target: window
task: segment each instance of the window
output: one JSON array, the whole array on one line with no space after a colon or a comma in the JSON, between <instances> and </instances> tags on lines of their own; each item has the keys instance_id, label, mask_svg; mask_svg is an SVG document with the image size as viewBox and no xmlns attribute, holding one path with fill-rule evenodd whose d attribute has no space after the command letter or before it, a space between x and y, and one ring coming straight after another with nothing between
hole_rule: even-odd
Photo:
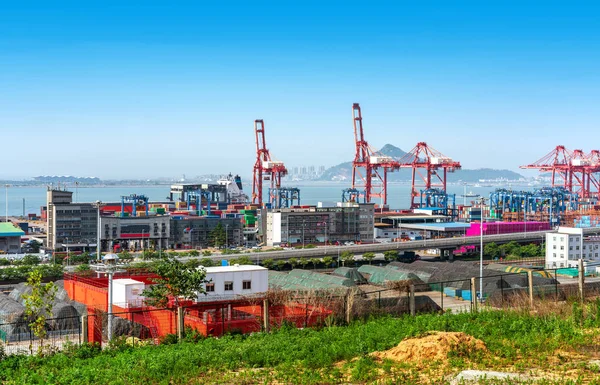
<instances>
[{"instance_id":1,"label":"window","mask_svg":"<svg viewBox=\"0 0 600 385\"><path fill-rule=\"evenodd\" d=\"M251 281L248 280L246 281L247 280L243 281L243 290L250 290L251 288Z\"/></svg>"},{"instance_id":2,"label":"window","mask_svg":"<svg viewBox=\"0 0 600 385\"><path fill-rule=\"evenodd\" d=\"M561 245L561 248L559 249L564 250L564 245Z\"/></svg>"},{"instance_id":3,"label":"window","mask_svg":"<svg viewBox=\"0 0 600 385\"><path fill-rule=\"evenodd\" d=\"M556 245L553 245L553 249L556 249Z\"/></svg>"},{"instance_id":4,"label":"window","mask_svg":"<svg viewBox=\"0 0 600 385\"><path fill-rule=\"evenodd\" d=\"M556 253L553 253L553 258L556 258Z\"/></svg>"},{"instance_id":5,"label":"window","mask_svg":"<svg viewBox=\"0 0 600 385\"><path fill-rule=\"evenodd\" d=\"M553 237L553 241L556 241L556 237Z\"/></svg>"},{"instance_id":6,"label":"window","mask_svg":"<svg viewBox=\"0 0 600 385\"><path fill-rule=\"evenodd\" d=\"M207 283L206 286L206 290L207 294L209 292L214 292L215 290L215 284L213 283Z\"/></svg>"},{"instance_id":7,"label":"window","mask_svg":"<svg viewBox=\"0 0 600 385\"><path fill-rule=\"evenodd\" d=\"M229 281L224 283L224 290L227 291L233 291L233 282Z\"/></svg>"}]
</instances>

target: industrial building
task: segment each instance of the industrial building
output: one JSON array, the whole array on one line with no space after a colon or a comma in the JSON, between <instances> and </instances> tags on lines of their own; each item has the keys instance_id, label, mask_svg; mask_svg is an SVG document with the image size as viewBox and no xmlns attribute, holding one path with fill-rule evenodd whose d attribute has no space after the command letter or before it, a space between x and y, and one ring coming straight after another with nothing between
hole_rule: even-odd
<instances>
[{"instance_id":1,"label":"industrial building","mask_svg":"<svg viewBox=\"0 0 600 385\"><path fill-rule=\"evenodd\" d=\"M220 222L226 233L225 242L229 245L239 245L244 244L243 227L240 218L217 218L197 216L171 216L170 229L169 247L178 249L181 248L189 248L193 249L200 248L205 248L209 246L210 236L211 233Z\"/></svg>"},{"instance_id":2,"label":"industrial building","mask_svg":"<svg viewBox=\"0 0 600 385\"><path fill-rule=\"evenodd\" d=\"M47 240L45 245L48 249L55 250L70 247L71 249L87 247L95 247L97 238L98 214L98 208L96 204L92 203L73 203L73 192L64 190L48 188L47 193Z\"/></svg>"},{"instance_id":3,"label":"industrial building","mask_svg":"<svg viewBox=\"0 0 600 385\"><path fill-rule=\"evenodd\" d=\"M294 245L319 244L327 244L339 242L373 242L373 228L374 204L341 203L334 207L305 206L281 209L264 209L262 215L263 238L267 246L278 246L283 244Z\"/></svg>"},{"instance_id":4,"label":"industrial building","mask_svg":"<svg viewBox=\"0 0 600 385\"><path fill-rule=\"evenodd\" d=\"M171 190L176 201L156 202L150 203L146 196L133 194L121 197L121 202L76 203L72 202L73 192L50 188L47 193L47 227L46 249L54 251L74 251L95 250L98 237L98 226L100 226L100 250L105 251L180 248L208 248L211 231L220 223L226 231L226 244L231 245L242 245L246 241L255 242L256 229L252 218L243 209L241 214L228 209L228 199L232 196L239 196L241 190L235 181L224 180L223 185L174 185ZM177 195L172 191L179 191L181 196ZM201 202L199 210L196 202Z\"/></svg>"},{"instance_id":5,"label":"industrial building","mask_svg":"<svg viewBox=\"0 0 600 385\"><path fill-rule=\"evenodd\" d=\"M113 216L101 216L101 246L102 250L139 250L148 248L163 249L168 248L170 233L170 217L167 215L156 215L152 216L138 216L134 217L130 216L125 217Z\"/></svg>"},{"instance_id":6,"label":"industrial building","mask_svg":"<svg viewBox=\"0 0 600 385\"><path fill-rule=\"evenodd\" d=\"M267 292L268 288L268 281L269 277L267 268L253 265L235 265L233 266L224 266L206 267L206 279L208 282L204 284L205 294L198 294L198 302L203 301L228 300L241 296L253 295Z\"/></svg>"},{"instance_id":7,"label":"industrial building","mask_svg":"<svg viewBox=\"0 0 600 385\"><path fill-rule=\"evenodd\" d=\"M578 268L578 259L583 259L585 265L600 263L600 237L587 237L583 235L583 229L579 228L559 227L558 233L546 233L546 249L545 264L547 269L558 268ZM595 273L595 267L593 269Z\"/></svg>"},{"instance_id":8,"label":"industrial building","mask_svg":"<svg viewBox=\"0 0 600 385\"><path fill-rule=\"evenodd\" d=\"M9 222L2 222L0 225L0 251L7 253L15 254L21 252L21 236L25 235L25 232L20 229L13 224Z\"/></svg>"}]
</instances>

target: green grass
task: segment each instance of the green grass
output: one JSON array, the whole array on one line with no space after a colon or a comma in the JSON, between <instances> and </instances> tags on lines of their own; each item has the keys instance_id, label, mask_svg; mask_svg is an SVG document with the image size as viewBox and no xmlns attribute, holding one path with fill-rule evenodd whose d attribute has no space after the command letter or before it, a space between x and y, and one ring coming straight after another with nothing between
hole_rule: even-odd
<instances>
[{"instance_id":1,"label":"green grass","mask_svg":"<svg viewBox=\"0 0 600 385\"><path fill-rule=\"evenodd\" d=\"M376 362L367 355L373 351L389 349L406 337L422 335L428 331L462 331L484 341L491 353L466 358L459 354L450 359L451 367L441 373L435 365L431 366L432 383L443 383L447 371L469 368L498 368L511 366L518 361L525 368L546 366L556 350L572 351L590 348L591 336L583 331L577 322L552 316L536 317L524 313L491 311L473 314L420 315L414 318L380 318L345 326L302 330L286 328L267 334L240 335L203 339L195 343L189 342L172 345L137 347L121 346L115 349L96 350L84 347L42 358L19 356L9 357L0 362L0 381L7 384L122 384L267 383L277 381L281 383L313 384L349 382L356 383L370 383L379 379L380 383L418 383L424 372L404 363Z\"/></svg>"}]
</instances>

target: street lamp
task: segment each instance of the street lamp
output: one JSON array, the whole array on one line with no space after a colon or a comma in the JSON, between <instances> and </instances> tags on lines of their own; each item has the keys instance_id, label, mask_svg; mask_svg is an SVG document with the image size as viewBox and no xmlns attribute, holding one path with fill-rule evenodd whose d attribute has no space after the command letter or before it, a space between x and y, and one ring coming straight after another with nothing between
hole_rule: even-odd
<instances>
[{"instance_id":1,"label":"street lamp","mask_svg":"<svg viewBox=\"0 0 600 385\"><path fill-rule=\"evenodd\" d=\"M305 220L303 220L302 229L302 244L304 250L305 242Z\"/></svg>"},{"instance_id":2,"label":"street lamp","mask_svg":"<svg viewBox=\"0 0 600 385\"><path fill-rule=\"evenodd\" d=\"M92 267L99 273L106 273L108 276L108 297L107 316L108 314L107 337L110 342L112 340L113 332L112 323L113 325L113 275L117 272L118 268L116 265L118 259L118 255L111 253L104 256L104 264L100 264Z\"/></svg>"},{"instance_id":3,"label":"street lamp","mask_svg":"<svg viewBox=\"0 0 600 385\"><path fill-rule=\"evenodd\" d=\"M483 300L483 230L484 212L484 208L485 198L481 196L480 201L480 256L480 298L482 302Z\"/></svg>"},{"instance_id":4,"label":"street lamp","mask_svg":"<svg viewBox=\"0 0 600 385\"><path fill-rule=\"evenodd\" d=\"M525 203L524 212L524 238L526 238L527 226L527 203Z\"/></svg>"},{"instance_id":5,"label":"street lamp","mask_svg":"<svg viewBox=\"0 0 600 385\"><path fill-rule=\"evenodd\" d=\"M64 238L66 239L66 245L65 243L67 255L66 256L67 262L67 266L69 266L69 246L68 241L69 243L69 239L68 237Z\"/></svg>"},{"instance_id":6,"label":"street lamp","mask_svg":"<svg viewBox=\"0 0 600 385\"><path fill-rule=\"evenodd\" d=\"M101 219L100 206L102 202L98 200L97 202L96 200L97 208L97 216L98 214L97 221L97 236L96 243L97 241L96 250L96 259L97 261L101 261L101 245L100 247L101 239Z\"/></svg>"},{"instance_id":7,"label":"street lamp","mask_svg":"<svg viewBox=\"0 0 600 385\"><path fill-rule=\"evenodd\" d=\"M8 184L6 184L5 187L5 196L6 194L5 201L6 208L5 211L5 222L8 223L8 189L10 185Z\"/></svg>"}]
</instances>

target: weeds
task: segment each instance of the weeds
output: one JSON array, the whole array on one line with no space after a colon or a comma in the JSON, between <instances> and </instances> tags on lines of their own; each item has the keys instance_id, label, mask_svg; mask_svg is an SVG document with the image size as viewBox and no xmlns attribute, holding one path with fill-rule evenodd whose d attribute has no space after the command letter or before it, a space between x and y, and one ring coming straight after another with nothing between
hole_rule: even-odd
<instances>
[{"instance_id":1,"label":"weeds","mask_svg":"<svg viewBox=\"0 0 600 385\"><path fill-rule=\"evenodd\" d=\"M96 346L70 347L67 351L43 358L19 356L10 356L0 362L0 382L9 384L48 383L142 384L167 383L179 384L200 383L267 383L271 382L304 384L331 383L400 383L404 384L445 383L444 376L465 368L480 367L490 369L511 367L518 370L549 367L559 351L583 351L596 336L582 330L574 319L548 315L540 316L514 311L485 311L475 314L461 313L457 314L406 316L398 318L385 317L354 322L344 327L330 325L320 330L284 327L269 334L257 333L250 335L227 335L221 338L199 338L189 335L184 342L172 345L146 346L133 347L117 338L110 349L101 350ZM460 331L482 340L490 353L471 354L467 348L459 347L449 354L449 367L429 365L418 369L415 364L373 360L369 354L375 351L390 349L405 338L421 335L434 330ZM581 322L596 321L596 303L585 311ZM577 371L595 376L597 369L591 366L575 366ZM563 366L575 364L568 355L563 355Z\"/></svg>"}]
</instances>

